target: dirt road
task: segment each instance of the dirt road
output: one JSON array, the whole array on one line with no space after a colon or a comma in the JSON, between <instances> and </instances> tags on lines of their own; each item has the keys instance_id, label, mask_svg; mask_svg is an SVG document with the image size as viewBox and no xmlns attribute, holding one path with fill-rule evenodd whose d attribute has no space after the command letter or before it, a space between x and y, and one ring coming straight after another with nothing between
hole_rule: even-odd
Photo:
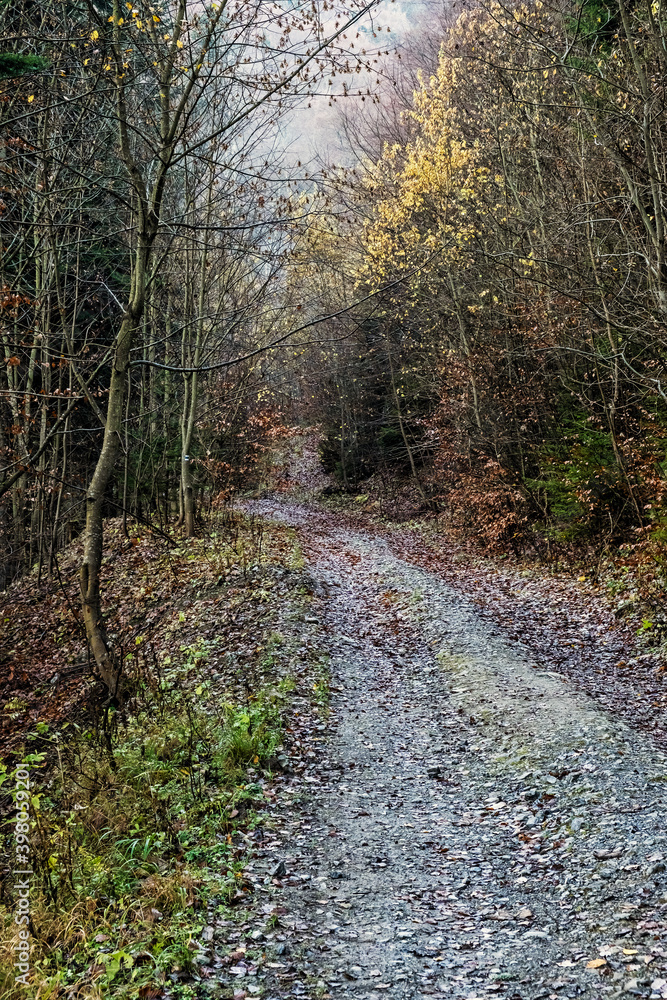
<instances>
[{"instance_id":1,"label":"dirt road","mask_svg":"<svg viewBox=\"0 0 667 1000\"><path fill-rule=\"evenodd\" d=\"M323 511L276 497L254 503L255 512L290 523L299 533L314 589L313 614L303 630L322 636L330 652L333 694L329 724L298 749L312 761L306 774L288 780L274 814L276 830L255 861L253 876L263 887L266 913L279 906L279 927L266 930L266 964L230 979L237 996L395 998L464 998L667 997L666 759L647 737L611 717L559 675L532 661L526 649L480 616L471 603L439 577L398 558L383 540L343 526Z\"/></svg>"}]
</instances>

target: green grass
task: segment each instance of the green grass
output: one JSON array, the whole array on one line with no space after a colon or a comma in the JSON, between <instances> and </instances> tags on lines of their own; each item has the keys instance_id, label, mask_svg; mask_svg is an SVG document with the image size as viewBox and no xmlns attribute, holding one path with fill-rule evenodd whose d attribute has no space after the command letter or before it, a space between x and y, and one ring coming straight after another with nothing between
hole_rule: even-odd
<instances>
[{"instance_id":1,"label":"green grass","mask_svg":"<svg viewBox=\"0 0 667 1000\"><path fill-rule=\"evenodd\" d=\"M6 870L13 868L13 846L10 828L12 773L27 756L36 793L33 801L31 843L32 984L29 991L14 982L12 947L16 939L10 883L0 905L0 1000L71 998L97 1000L133 1000L167 991L170 997L207 997L215 977L192 986L169 978L178 973L197 973L202 929L218 915L229 919L251 904L251 889L242 876L247 853L240 831L250 831L260 821L266 803L260 772L269 778L283 734L283 715L300 676L295 637L275 631L285 599L300 615L307 600L296 581L279 596L271 573L246 576L248 568L301 565L302 559L294 532L226 511L213 535L164 550L138 535L138 544L129 548L117 525L108 532L115 556L110 562L119 618L135 616L137 592L145 612L158 605L167 608L161 632L141 621L141 633L125 637L127 676L133 680L132 697L121 712L77 705L66 721L54 722L45 714L26 737L22 752L0 767L0 862ZM240 665L227 658L228 635L224 628L212 636L211 614L236 621L233 644L241 643L248 657ZM314 701L322 702L326 693L326 672L316 665ZM6 711L20 711L19 701L4 706Z\"/></svg>"},{"instance_id":2,"label":"green grass","mask_svg":"<svg viewBox=\"0 0 667 1000\"><path fill-rule=\"evenodd\" d=\"M276 689L261 691L245 705L201 703L195 692L181 690L174 668L157 701L128 720L113 719L114 733L109 745L101 732L70 725L55 733L36 733L29 741L33 759L30 770L44 790L34 805L33 866L32 911L35 929L33 962L36 997L66 995L69 986L79 983L77 996L137 998L142 987L159 986L171 972L192 970L196 962L197 936L205 923L206 904L222 905L244 891L231 837L236 822L246 820L258 799L263 801L261 785L247 784L246 768L268 762L281 738L281 693ZM0 908L3 931L3 966L0 995L4 999L25 994L13 986L10 954L13 932L11 909Z\"/></svg>"}]
</instances>

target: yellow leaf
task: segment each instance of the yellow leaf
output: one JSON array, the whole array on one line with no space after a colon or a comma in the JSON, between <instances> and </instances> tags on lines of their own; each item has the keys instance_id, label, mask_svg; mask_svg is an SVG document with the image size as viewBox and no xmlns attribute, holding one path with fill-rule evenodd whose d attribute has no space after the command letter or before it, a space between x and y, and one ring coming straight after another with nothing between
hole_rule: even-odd
<instances>
[{"instance_id":1,"label":"yellow leaf","mask_svg":"<svg viewBox=\"0 0 667 1000\"><path fill-rule=\"evenodd\" d=\"M97 30L93 30L90 36L91 40L96 41L99 37L99 33Z\"/></svg>"},{"instance_id":2,"label":"yellow leaf","mask_svg":"<svg viewBox=\"0 0 667 1000\"><path fill-rule=\"evenodd\" d=\"M598 958L600 959L595 959L590 961L586 964L586 968L592 969L596 969L607 964L606 959L602 958Z\"/></svg>"},{"instance_id":3,"label":"yellow leaf","mask_svg":"<svg viewBox=\"0 0 667 1000\"><path fill-rule=\"evenodd\" d=\"M34 95L30 95L27 99L28 103L32 103L34 100Z\"/></svg>"},{"instance_id":4,"label":"yellow leaf","mask_svg":"<svg viewBox=\"0 0 667 1000\"><path fill-rule=\"evenodd\" d=\"M181 49L184 47L184 43L179 39L178 39L176 44L179 49Z\"/></svg>"},{"instance_id":5,"label":"yellow leaf","mask_svg":"<svg viewBox=\"0 0 667 1000\"><path fill-rule=\"evenodd\" d=\"M634 955L638 954L638 950L628 949L623 949L623 954L626 955Z\"/></svg>"}]
</instances>

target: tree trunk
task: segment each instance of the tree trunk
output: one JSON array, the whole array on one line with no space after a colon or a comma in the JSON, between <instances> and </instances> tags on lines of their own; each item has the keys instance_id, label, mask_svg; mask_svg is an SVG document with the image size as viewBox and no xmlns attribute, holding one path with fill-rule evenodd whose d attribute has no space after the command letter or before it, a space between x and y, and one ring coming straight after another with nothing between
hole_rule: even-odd
<instances>
[{"instance_id":1,"label":"tree trunk","mask_svg":"<svg viewBox=\"0 0 667 1000\"><path fill-rule=\"evenodd\" d=\"M194 525L195 516L194 491L190 466L190 456L185 453L182 457L181 471L183 495L184 517L184 531L186 537L194 537L195 531L195 523Z\"/></svg>"},{"instance_id":2,"label":"tree trunk","mask_svg":"<svg viewBox=\"0 0 667 1000\"><path fill-rule=\"evenodd\" d=\"M133 337L143 309L143 293L144 269L140 268L140 274L135 275L135 300L129 308L122 322L117 342L110 384L108 406L103 444L86 496L86 520L83 561L80 570L80 584L84 623L88 642L100 677L107 687L111 698L117 694L122 665L109 644L101 610L100 575L103 551L103 509L105 493L113 473L120 446L128 368Z\"/></svg>"}]
</instances>

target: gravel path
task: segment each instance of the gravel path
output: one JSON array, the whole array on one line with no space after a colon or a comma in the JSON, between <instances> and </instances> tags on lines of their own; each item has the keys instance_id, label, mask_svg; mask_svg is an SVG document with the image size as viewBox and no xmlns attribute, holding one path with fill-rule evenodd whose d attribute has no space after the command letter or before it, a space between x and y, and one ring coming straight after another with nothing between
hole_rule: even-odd
<instances>
[{"instance_id":1,"label":"gravel path","mask_svg":"<svg viewBox=\"0 0 667 1000\"><path fill-rule=\"evenodd\" d=\"M384 540L342 526L324 512L275 497L253 503L255 512L290 523L299 533L314 586L313 619L306 625L330 650L333 694L329 725L293 750L312 759L308 773L287 781L275 814L278 833L255 861L254 876L280 914L280 926L268 934L267 958L254 979L239 980L236 995L379 998L464 998L667 997L666 758L649 739L606 713L559 675L535 664L526 648L480 616L472 603L434 574L396 557Z\"/></svg>"}]
</instances>

